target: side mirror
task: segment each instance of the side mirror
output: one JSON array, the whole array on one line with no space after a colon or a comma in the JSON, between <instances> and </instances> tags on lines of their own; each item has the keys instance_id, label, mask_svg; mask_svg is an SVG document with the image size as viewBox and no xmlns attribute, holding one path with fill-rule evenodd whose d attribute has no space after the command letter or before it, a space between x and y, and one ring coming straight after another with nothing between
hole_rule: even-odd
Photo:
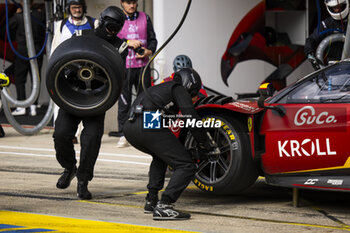
<instances>
[{"instance_id":1,"label":"side mirror","mask_svg":"<svg viewBox=\"0 0 350 233\"><path fill-rule=\"evenodd\" d=\"M268 83L263 83L265 84L260 85L259 90L260 98L259 96L258 103L258 107L266 109L271 109L275 111L281 116L283 117L286 113L286 111L284 107L282 106L265 106L265 101L267 98L272 96L275 91L275 89L272 84Z\"/></svg>"},{"instance_id":2,"label":"side mirror","mask_svg":"<svg viewBox=\"0 0 350 233\"><path fill-rule=\"evenodd\" d=\"M264 98L266 99L268 97L272 96L275 90L275 89L272 84L268 83L263 83L265 84L261 84L259 88L259 92L260 96L266 97Z\"/></svg>"}]
</instances>

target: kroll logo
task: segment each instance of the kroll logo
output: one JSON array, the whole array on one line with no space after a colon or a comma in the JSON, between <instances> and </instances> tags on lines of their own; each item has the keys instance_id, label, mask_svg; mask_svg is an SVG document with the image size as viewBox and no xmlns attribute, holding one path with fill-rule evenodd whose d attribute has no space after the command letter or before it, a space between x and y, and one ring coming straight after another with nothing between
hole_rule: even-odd
<instances>
[{"instance_id":1,"label":"kroll logo","mask_svg":"<svg viewBox=\"0 0 350 233\"><path fill-rule=\"evenodd\" d=\"M278 145L279 157L283 157L310 156L315 155L319 156L332 155L337 155L337 152L332 150L329 138L325 138L325 144L321 145L320 140L321 139L316 139L313 141L310 139L304 139L301 143L297 140L292 140L278 141Z\"/></svg>"},{"instance_id":2,"label":"kroll logo","mask_svg":"<svg viewBox=\"0 0 350 233\"><path fill-rule=\"evenodd\" d=\"M316 124L318 125L336 123L337 121L334 115L330 115L327 111L324 111L320 113L316 113L314 107L310 106L305 106L297 111L294 118L294 124L297 126Z\"/></svg>"}]
</instances>

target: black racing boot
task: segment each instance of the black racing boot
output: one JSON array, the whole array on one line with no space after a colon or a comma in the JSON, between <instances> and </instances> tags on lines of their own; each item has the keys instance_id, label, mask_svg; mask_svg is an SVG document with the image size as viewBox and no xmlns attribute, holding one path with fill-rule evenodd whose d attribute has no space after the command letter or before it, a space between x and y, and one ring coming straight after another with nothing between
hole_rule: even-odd
<instances>
[{"instance_id":1,"label":"black racing boot","mask_svg":"<svg viewBox=\"0 0 350 233\"><path fill-rule=\"evenodd\" d=\"M151 198L149 194L147 194L146 199L145 197L146 201L144 208L144 213L149 214L153 213L154 209L156 206L158 202L158 197L156 196Z\"/></svg>"},{"instance_id":2,"label":"black racing boot","mask_svg":"<svg viewBox=\"0 0 350 233\"><path fill-rule=\"evenodd\" d=\"M88 190L87 185L88 187L88 181L78 181L77 190L77 195L79 198L80 199L84 200L88 200L92 199L92 195Z\"/></svg>"},{"instance_id":3,"label":"black racing boot","mask_svg":"<svg viewBox=\"0 0 350 233\"><path fill-rule=\"evenodd\" d=\"M153 214L153 220L185 220L190 219L191 215L187 213L180 212L180 211L173 209L173 205L169 204L163 204L159 202L158 203L155 208Z\"/></svg>"},{"instance_id":4,"label":"black racing boot","mask_svg":"<svg viewBox=\"0 0 350 233\"><path fill-rule=\"evenodd\" d=\"M58 180L56 187L60 189L66 189L70 184L72 179L76 176L77 168L75 165L73 169L65 169L61 176Z\"/></svg>"}]
</instances>

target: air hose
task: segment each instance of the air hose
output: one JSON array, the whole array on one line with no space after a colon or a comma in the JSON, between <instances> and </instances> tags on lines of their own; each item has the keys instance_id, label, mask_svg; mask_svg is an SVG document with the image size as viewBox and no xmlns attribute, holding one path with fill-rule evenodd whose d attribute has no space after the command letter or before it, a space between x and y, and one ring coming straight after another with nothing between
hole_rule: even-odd
<instances>
[{"instance_id":1,"label":"air hose","mask_svg":"<svg viewBox=\"0 0 350 233\"><path fill-rule=\"evenodd\" d=\"M192 1L193 0L188 0L187 6L180 22L174 31L170 36L163 44L154 54L150 59L144 68L143 71L141 79L142 79L142 87L144 91L147 98L149 98L151 102L163 110L164 106L162 106L153 99L152 98L147 89L145 86L144 77L145 77L145 73L150 64L152 63L155 58L167 45L173 38L177 33L182 26L186 18L190 8Z\"/></svg>"},{"instance_id":2,"label":"air hose","mask_svg":"<svg viewBox=\"0 0 350 233\"><path fill-rule=\"evenodd\" d=\"M20 133L26 135L32 135L38 133L41 129L45 127L51 119L53 114L53 102L51 99L47 111L43 119L39 124L32 128L24 128L15 120L14 116L12 116L8 101L15 106L26 107L34 103L37 98L39 94L39 72L37 62L35 58L40 55L35 55L35 51L31 23L30 11L29 7L28 0L23 0L23 13L25 30L27 47L30 58L26 58L29 60L32 72L32 91L30 97L24 101L20 101L12 99L8 93L5 87L1 92L1 97L6 118L13 127ZM8 32L8 4L6 0L6 22ZM47 34L43 48L41 49L41 53L44 49L45 45L48 47L52 45L47 44L47 40L49 36L47 31ZM47 6L50 4L45 3L46 7L47 16L53 13L52 12L48 13L49 9ZM51 16L46 19L50 20Z\"/></svg>"},{"instance_id":3,"label":"air hose","mask_svg":"<svg viewBox=\"0 0 350 233\"><path fill-rule=\"evenodd\" d=\"M38 58L43 52L45 48L47 41L49 33L49 31L47 31L45 35L45 38L44 43L40 51L35 55L31 57L26 57L17 52L12 43L10 33L7 33L7 37L9 42L9 44L12 50L15 54L17 56L23 60L30 60ZM5 4L6 20L6 28L7 32L11 31L9 29L8 8L8 2L9 1L5 0ZM22 6L13 0L12 1L16 6L22 9ZM41 25L41 22L36 22L38 23L42 26L46 28L46 26L45 25ZM34 16L33 18L35 19Z\"/></svg>"},{"instance_id":4,"label":"air hose","mask_svg":"<svg viewBox=\"0 0 350 233\"><path fill-rule=\"evenodd\" d=\"M344 34L340 33L335 33L337 34L332 34L323 39L319 44L316 50L315 57L316 55L316 58L323 62L324 58L324 54L327 47L331 45L330 44L337 42L345 42L346 37L345 36ZM324 67L321 63L320 66L322 68ZM345 49L345 46L344 47Z\"/></svg>"}]
</instances>

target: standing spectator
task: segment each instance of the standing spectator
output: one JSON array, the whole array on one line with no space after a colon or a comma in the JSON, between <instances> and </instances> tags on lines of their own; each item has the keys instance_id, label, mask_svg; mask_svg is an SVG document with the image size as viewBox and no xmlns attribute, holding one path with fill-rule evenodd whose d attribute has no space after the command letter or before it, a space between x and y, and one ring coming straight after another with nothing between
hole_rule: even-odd
<instances>
[{"instance_id":1,"label":"standing spectator","mask_svg":"<svg viewBox=\"0 0 350 233\"><path fill-rule=\"evenodd\" d=\"M66 5L66 12L69 16L56 24L59 25L55 28L54 37L52 42L51 53L56 49L59 44L68 39L78 30L91 29L95 29L98 25L98 21L91 17L86 15L87 11L85 0L67 0Z\"/></svg>"},{"instance_id":2,"label":"standing spectator","mask_svg":"<svg viewBox=\"0 0 350 233\"><path fill-rule=\"evenodd\" d=\"M60 165L65 169L58 181L56 185L57 188L62 189L68 188L72 180L76 175L78 180L77 191L77 196L81 199L91 199L92 195L88 189L88 182L92 180L93 176L94 166L98 156L103 134L105 113L102 113L94 116L82 117L72 114L60 108L55 123L55 130L53 135L56 153L56 158ZM99 25L95 30L87 30L77 33L77 35L93 33L97 36L111 43L119 52L125 61L127 54L127 44L116 36L123 26L125 19L123 11L119 8L114 6L110 6L103 11L100 16ZM75 157L75 152L72 140L76 131L78 126L82 121L84 128L81 134L81 145L79 167L76 166L77 161Z\"/></svg>"},{"instance_id":3,"label":"standing spectator","mask_svg":"<svg viewBox=\"0 0 350 233\"><path fill-rule=\"evenodd\" d=\"M23 16L23 10L20 8L18 8L15 14L9 21L9 25L10 33L15 35L15 39L17 43L17 52L23 56L28 58L28 52L26 43L26 39ZM22 101L26 99L26 93L25 86L27 79L28 71L32 72L31 71L30 64L29 60L25 60L17 56L14 63L15 68L14 73L16 90L17 94L17 100L22 100ZM44 43L45 35L45 16L43 12L33 8L33 0L30 0L31 13L32 21L32 28L35 51L37 53L40 51ZM26 114L26 109L22 107L17 107L12 113L12 115L17 116ZM40 75L41 65L42 67L43 54L41 54L37 59L38 67L38 71ZM30 105L30 115L35 116L36 114L36 105ZM21 5L23 6L23 1L21 1ZM35 103L37 105L37 99Z\"/></svg>"},{"instance_id":4,"label":"standing spectator","mask_svg":"<svg viewBox=\"0 0 350 233\"><path fill-rule=\"evenodd\" d=\"M126 16L126 21L122 30L118 35L121 38L127 40L129 48L129 54L126 61L126 81L123 88L121 96L118 103L118 129L121 133L123 131L123 127L127 119L127 114L130 108L132 100L132 88L135 87L138 96L142 91L142 87L140 81L141 74L148 61L150 56L156 51L157 43L156 37L150 17L143 12L137 10L138 4L138 0L121 0L121 5ZM145 75L145 87L151 87L151 73L150 69L147 69ZM123 135L118 142L117 147L123 147L128 146L128 143Z\"/></svg>"}]
</instances>

